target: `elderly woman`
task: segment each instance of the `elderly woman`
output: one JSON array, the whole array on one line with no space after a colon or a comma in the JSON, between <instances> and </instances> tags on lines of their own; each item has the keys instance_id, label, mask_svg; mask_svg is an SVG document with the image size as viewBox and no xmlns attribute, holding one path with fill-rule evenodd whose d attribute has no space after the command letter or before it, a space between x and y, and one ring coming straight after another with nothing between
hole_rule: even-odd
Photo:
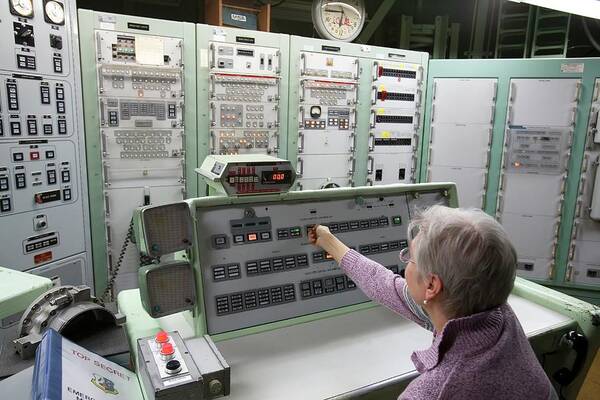
<instances>
[{"instance_id":1,"label":"elderly woman","mask_svg":"<svg viewBox=\"0 0 600 400\"><path fill-rule=\"evenodd\" d=\"M309 235L311 242L331 254L346 274L372 299L433 332L434 338L430 349L413 352L411 359L420 374L401 395L399 399L469 399L544 400L557 398L555 391L537 360L513 311L506 301L513 287L516 269L516 253L504 229L491 217L479 210L453 209L441 206L433 206L413 219L408 228L409 246L400 252L400 259L406 266L404 279L377 263L350 249L333 235L326 226L316 226Z\"/></svg>"}]
</instances>

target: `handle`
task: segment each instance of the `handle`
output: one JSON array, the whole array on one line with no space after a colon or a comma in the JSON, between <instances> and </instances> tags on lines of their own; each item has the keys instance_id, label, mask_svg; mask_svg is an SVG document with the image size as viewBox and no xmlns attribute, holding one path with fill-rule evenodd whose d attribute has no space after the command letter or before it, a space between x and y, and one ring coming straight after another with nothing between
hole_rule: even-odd
<instances>
[{"instance_id":1,"label":"handle","mask_svg":"<svg viewBox=\"0 0 600 400\"><path fill-rule=\"evenodd\" d=\"M434 136L435 129L434 125L430 125L430 134L429 143L432 144L434 140Z\"/></svg>"},{"instance_id":2,"label":"handle","mask_svg":"<svg viewBox=\"0 0 600 400\"><path fill-rule=\"evenodd\" d=\"M103 161L102 165L103 171L104 183L106 187L110 186L109 179L109 170L110 166L105 162Z\"/></svg>"},{"instance_id":3,"label":"handle","mask_svg":"<svg viewBox=\"0 0 600 400\"><path fill-rule=\"evenodd\" d=\"M578 103L580 99L581 87L581 81L578 81L576 84L574 100L573 101L577 103Z\"/></svg>"},{"instance_id":4,"label":"handle","mask_svg":"<svg viewBox=\"0 0 600 400\"><path fill-rule=\"evenodd\" d=\"M437 80L434 80L432 88L432 100L434 100L436 99L437 85Z\"/></svg>"},{"instance_id":5,"label":"handle","mask_svg":"<svg viewBox=\"0 0 600 400\"><path fill-rule=\"evenodd\" d=\"M348 171L348 175L350 178L354 174L356 162L356 159L352 156L349 157L350 167Z\"/></svg>"},{"instance_id":6,"label":"handle","mask_svg":"<svg viewBox=\"0 0 600 400\"><path fill-rule=\"evenodd\" d=\"M508 113L507 124L510 125L512 124L513 118L513 109L512 105L509 105L508 109Z\"/></svg>"},{"instance_id":7,"label":"handle","mask_svg":"<svg viewBox=\"0 0 600 400\"><path fill-rule=\"evenodd\" d=\"M277 66L275 70L275 74L280 74L281 70L280 64L281 66L280 58L281 54L280 50L276 50L275 55L275 56L277 59ZM274 59L273 62L275 61Z\"/></svg>"},{"instance_id":8,"label":"handle","mask_svg":"<svg viewBox=\"0 0 600 400\"><path fill-rule=\"evenodd\" d=\"M493 98L491 98L495 101L496 100L498 84L497 81L494 81L493 84Z\"/></svg>"},{"instance_id":9,"label":"handle","mask_svg":"<svg viewBox=\"0 0 600 400\"><path fill-rule=\"evenodd\" d=\"M494 103L491 107L490 120L490 124L494 125L493 124L494 120L495 112L496 107Z\"/></svg>"},{"instance_id":10,"label":"handle","mask_svg":"<svg viewBox=\"0 0 600 400\"><path fill-rule=\"evenodd\" d=\"M373 85L371 91L372 89L372 94L371 105L375 105L377 101L377 95L378 93L377 86Z\"/></svg>"},{"instance_id":11,"label":"handle","mask_svg":"<svg viewBox=\"0 0 600 400\"><path fill-rule=\"evenodd\" d=\"M297 184L297 189L298 191L302 191L303 190L303 186L299 181Z\"/></svg>"},{"instance_id":12,"label":"handle","mask_svg":"<svg viewBox=\"0 0 600 400\"><path fill-rule=\"evenodd\" d=\"M373 173L374 165L374 159L372 156L368 156L367 174L371 174Z\"/></svg>"},{"instance_id":13,"label":"handle","mask_svg":"<svg viewBox=\"0 0 600 400\"><path fill-rule=\"evenodd\" d=\"M414 115L413 126L416 133L420 127L421 113L418 111L416 111Z\"/></svg>"},{"instance_id":14,"label":"handle","mask_svg":"<svg viewBox=\"0 0 600 400\"><path fill-rule=\"evenodd\" d=\"M489 128L488 135L488 147L490 147L492 143L493 129L494 128Z\"/></svg>"},{"instance_id":15,"label":"handle","mask_svg":"<svg viewBox=\"0 0 600 400\"><path fill-rule=\"evenodd\" d=\"M417 89L415 99L416 97L416 102L415 107L420 107L422 99L422 93L423 93L421 89Z\"/></svg>"},{"instance_id":16,"label":"handle","mask_svg":"<svg viewBox=\"0 0 600 400\"><path fill-rule=\"evenodd\" d=\"M104 158L105 157L109 157L109 153L107 151L107 139L106 134L103 129L102 131L101 129L101 145L102 149L101 150Z\"/></svg>"},{"instance_id":17,"label":"handle","mask_svg":"<svg viewBox=\"0 0 600 400\"><path fill-rule=\"evenodd\" d=\"M110 215L110 204L108 194L107 192L104 192L104 197L105 213L108 218Z\"/></svg>"},{"instance_id":18,"label":"handle","mask_svg":"<svg viewBox=\"0 0 600 400\"><path fill-rule=\"evenodd\" d=\"M373 70L372 81L377 81L379 77L379 63L378 61L374 61L373 64Z\"/></svg>"},{"instance_id":19,"label":"handle","mask_svg":"<svg viewBox=\"0 0 600 400\"><path fill-rule=\"evenodd\" d=\"M209 65L210 69L214 69L215 67L215 57L216 59L215 52L215 48L214 44L211 43L209 47Z\"/></svg>"},{"instance_id":20,"label":"handle","mask_svg":"<svg viewBox=\"0 0 600 400\"><path fill-rule=\"evenodd\" d=\"M511 82L510 85L510 94L509 101L510 103L514 103L516 99L517 92L516 88L516 84L513 82Z\"/></svg>"},{"instance_id":21,"label":"handle","mask_svg":"<svg viewBox=\"0 0 600 400\"><path fill-rule=\"evenodd\" d=\"M105 126L106 124L105 111L105 104L103 99L99 101L100 105L100 124L101 126Z\"/></svg>"},{"instance_id":22,"label":"handle","mask_svg":"<svg viewBox=\"0 0 600 400\"><path fill-rule=\"evenodd\" d=\"M300 64L301 67L300 72L300 76L304 76L305 75L306 65L306 58L305 53L301 53L300 56L301 63Z\"/></svg>"},{"instance_id":23,"label":"handle","mask_svg":"<svg viewBox=\"0 0 600 400\"><path fill-rule=\"evenodd\" d=\"M370 152L374 151L374 142L375 138L374 133L370 131L369 133L368 142L368 151Z\"/></svg>"},{"instance_id":24,"label":"handle","mask_svg":"<svg viewBox=\"0 0 600 400\"><path fill-rule=\"evenodd\" d=\"M274 112L275 110L275 117L274 126L276 127L280 127L280 112L279 114L280 109L278 104L276 104L273 107Z\"/></svg>"},{"instance_id":25,"label":"handle","mask_svg":"<svg viewBox=\"0 0 600 400\"><path fill-rule=\"evenodd\" d=\"M503 198L503 194L501 193L498 194L497 209L497 213L498 213L502 212L503 208L503 202L504 202Z\"/></svg>"},{"instance_id":26,"label":"handle","mask_svg":"<svg viewBox=\"0 0 600 400\"><path fill-rule=\"evenodd\" d=\"M299 153L303 153L304 149L304 136L303 132L298 132L299 142L298 151Z\"/></svg>"},{"instance_id":27,"label":"handle","mask_svg":"<svg viewBox=\"0 0 600 400\"><path fill-rule=\"evenodd\" d=\"M357 112L356 108L353 108L353 119L351 127L354 129L356 128L357 124Z\"/></svg>"},{"instance_id":28,"label":"handle","mask_svg":"<svg viewBox=\"0 0 600 400\"><path fill-rule=\"evenodd\" d=\"M303 161L301 157L298 157L297 160L297 175L300 177L302 177L303 173ZM298 168L299 166L299 170Z\"/></svg>"},{"instance_id":29,"label":"handle","mask_svg":"<svg viewBox=\"0 0 600 400\"><path fill-rule=\"evenodd\" d=\"M298 126L299 128L303 128L304 127L303 123L304 115L304 107L302 106L299 107L298 116Z\"/></svg>"},{"instance_id":30,"label":"handle","mask_svg":"<svg viewBox=\"0 0 600 400\"><path fill-rule=\"evenodd\" d=\"M432 104L431 121L432 124L435 120L435 104Z\"/></svg>"},{"instance_id":31,"label":"handle","mask_svg":"<svg viewBox=\"0 0 600 400\"><path fill-rule=\"evenodd\" d=\"M372 179L368 178L367 179L367 185L369 186L373 186L373 182Z\"/></svg>"},{"instance_id":32,"label":"handle","mask_svg":"<svg viewBox=\"0 0 600 400\"><path fill-rule=\"evenodd\" d=\"M595 102L598 100L600 92L600 83L597 82L594 87L593 98L593 102Z\"/></svg>"},{"instance_id":33,"label":"handle","mask_svg":"<svg viewBox=\"0 0 600 400\"><path fill-rule=\"evenodd\" d=\"M305 101L305 80L302 80L300 83L300 90L301 88L299 102L302 103Z\"/></svg>"},{"instance_id":34,"label":"handle","mask_svg":"<svg viewBox=\"0 0 600 400\"><path fill-rule=\"evenodd\" d=\"M370 111L370 115L369 119L370 123L370 128L375 128L375 111L371 109Z\"/></svg>"},{"instance_id":35,"label":"handle","mask_svg":"<svg viewBox=\"0 0 600 400\"><path fill-rule=\"evenodd\" d=\"M215 105L212 101L210 104L210 126L216 126L216 114Z\"/></svg>"},{"instance_id":36,"label":"handle","mask_svg":"<svg viewBox=\"0 0 600 400\"><path fill-rule=\"evenodd\" d=\"M211 130L210 133L210 142L211 154L215 154L217 153L216 144L216 140L214 131Z\"/></svg>"},{"instance_id":37,"label":"handle","mask_svg":"<svg viewBox=\"0 0 600 400\"><path fill-rule=\"evenodd\" d=\"M106 231L107 247L111 247L110 246L112 243L112 234L111 227L109 222L106 222ZM112 264L111 265L112 267Z\"/></svg>"},{"instance_id":38,"label":"handle","mask_svg":"<svg viewBox=\"0 0 600 400\"><path fill-rule=\"evenodd\" d=\"M360 72L360 69L359 60L357 57L354 62L356 67L353 76L353 80L357 80L359 76Z\"/></svg>"},{"instance_id":39,"label":"handle","mask_svg":"<svg viewBox=\"0 0 600 400\"><path fill-rule=\"evenodd\" d=\"M570 124L574 127L576 124L576 120L577 106L576 106L574 107L573 108L571 114L572 123Z\"/></svg>"},{"instance_id":40,"label":"handle","mask_svg":"<svg viewBox=\"0 0 600 400\"><path fill-rule=\"evenodd\" d=\"M209 98L211 98L211 99L216 97L215 94L216 88L215 83L215 79L214 75L210 75L209 82Z\"/></svg>"},{"instance_id":41,"label":"handle","mask_svg":"<svg viewBox=\"0 0 600 400\"><path fill-rule=\"evenodd\" d=\"M429 167L426 174L426 182L431 182L431 172L430 165L427 167Z\"/></svg>"},{"instance_id":42,"label":"handle","mask_svg":"<svg viewBox=\"0 0 600 400\"><path fill-rule=\"evenodd\" d=\"M349 151L350 153L354 153L356 146L356 136L353 131L350 137L351 137L351 145Z\"/></svg>"}]
</instances>

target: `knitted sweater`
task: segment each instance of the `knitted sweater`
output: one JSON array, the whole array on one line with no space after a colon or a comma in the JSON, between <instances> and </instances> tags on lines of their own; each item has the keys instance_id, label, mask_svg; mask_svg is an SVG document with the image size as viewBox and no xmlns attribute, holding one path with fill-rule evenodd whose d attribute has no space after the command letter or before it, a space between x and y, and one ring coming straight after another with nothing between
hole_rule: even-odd
<instances>
[{"instance_id":1,"label":"knitted sweater","mask_svg":"<svg viewBox=\"0 0 600 400\"><path fill-rule=\"evenodd\" d=\"M545 400L558 398L550 382L538 361L515 314L507 303L496 308L469 316L450 320L439 333L434 332L433 342L430 348L413 352L411 359L420 375L412 381L399 398L412 400L449 399ZM406 318L411 320L432 331L433 325L426 314L409 295L405 280L379 264L353 250L349 250L339 265L368 297Z\"/></svg>"}]
</instances>

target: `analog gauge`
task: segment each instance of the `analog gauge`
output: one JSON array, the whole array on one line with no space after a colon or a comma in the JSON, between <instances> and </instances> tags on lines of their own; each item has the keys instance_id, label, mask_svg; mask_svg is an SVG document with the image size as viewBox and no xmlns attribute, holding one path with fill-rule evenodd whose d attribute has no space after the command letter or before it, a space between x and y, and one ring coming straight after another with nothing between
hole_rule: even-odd
<instances>
[{"instance_id":1,"label":"analog gauge","mask_svg":"<svg viewBox=\"0 0 600 400\"><path fill-rule=\"evenodd\" d=\"M60 25L64 24L65 17L64 8L62 4L53 0L51 0L46 2L44 7L45 15L47 21L53 24Z\"/></svg>"},{"instance_id":2,"label":"analog gauge","mask_svg":"<svg viewBox=\"0 0 600 400\"><path fill-rule=\"evenodd\" d=\"M365 8L363 0L347 0L343 1L327 0L314 0L312 13L313 23L320 36L327 39L349 42L353 40L360 34L365 22Z\"/></svg>"},{"instance_id":3,"label":"analog gauge","mask_svg":"<svg viewBox=\"0 0 600 400\"><path fill-rule=\"evenodd\" d=\"M30 18L33 16L33 7L32 0L9 0L10 8L11 13L18 16Z\"/></svg>"}]
</instances>

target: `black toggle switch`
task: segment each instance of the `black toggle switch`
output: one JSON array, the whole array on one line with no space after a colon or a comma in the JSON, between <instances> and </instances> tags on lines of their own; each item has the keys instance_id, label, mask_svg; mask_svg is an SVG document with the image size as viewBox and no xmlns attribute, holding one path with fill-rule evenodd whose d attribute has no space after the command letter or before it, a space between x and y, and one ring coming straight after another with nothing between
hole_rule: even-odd
<instances>
[{"instance_id":1,"label":"black toggle switch","mask_svg":"<svg viewBox=\"0 0 600 400\"><path fill-rule=\"evenodd\" d=\"M63 37L51 34L50 35L50 46L53 48L60 50L63 48L63 43L62 38Z\"/></svg>"}]
</instances>

